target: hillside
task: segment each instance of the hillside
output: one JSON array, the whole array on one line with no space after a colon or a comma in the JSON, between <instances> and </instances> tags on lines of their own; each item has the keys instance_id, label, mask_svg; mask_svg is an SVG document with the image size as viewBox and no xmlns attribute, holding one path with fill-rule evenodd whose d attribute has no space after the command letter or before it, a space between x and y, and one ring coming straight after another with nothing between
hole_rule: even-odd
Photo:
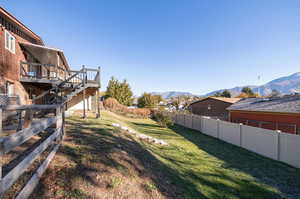
<instances>
[{"instance_id":1,"label":"hillside","mask_svg":"<svg viewBox=\"0 0 300 199\"><path fill-rule=\"evenodd\" d=\"M87 199L92 198L97 199L112 198L145 199L171 199L194 198L218 199L222 198L233 199L242 198L249 199L272 198L276 199L283 198L289 198L294 199L299 198L299 170L253 153L205 135L199 132L176 125L170 128L161 128L155 121L148 119L138 119L121 116L107 111L103 111L100 119L95 119L91 112L86 120L80 119L81 113L66 119L67 125L66 136L58 152L30 199L42 198L61 199ZM117 123L128 127L136 132L163 140L168 143L167 147L143 141L132 134L111 125Z\"/></svg>"},{"instance_id":2,"label":"hillside","mask_svg":"<svg viewBox=\"0 0 300 199\"><path fill-rule=\"evenodd\" d=\"M259 91L260 94L266 96L264 95L269 95L272 91L274 88L282 94L288 94L298 92L300 92L300 72L298 72L291 75L278 78L271 81L263 85L259 86L253 86L245 85L249 87L256 93ZM233 88L227 89L231 92L232 96L235 96L239 94L244 86L238 86ZM217 92L221 92L225 90L226 89L222 89L214 91L213 91L206 94L204 95L207 96L213 95Z\"/></svg>"},{"instance_id":3,"label":"hillside","mask_svg":"<svg viewBox=\"0 0 300 199\"><path fill-rule=\"evenodd\" d=\"M193 96L195 95L189 92L185 92L173 91L168 91L166 92L151 92L152 95L160 95L165 99L169 99L173 97L184 96Z\"/></svg>"}]
</instances>

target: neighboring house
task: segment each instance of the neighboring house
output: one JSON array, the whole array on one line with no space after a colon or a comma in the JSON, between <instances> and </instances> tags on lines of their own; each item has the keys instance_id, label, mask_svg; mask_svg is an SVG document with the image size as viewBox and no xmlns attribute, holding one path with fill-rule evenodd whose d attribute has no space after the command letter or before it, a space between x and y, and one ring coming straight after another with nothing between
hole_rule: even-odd
<instances>
[{"instance_id":1,"label":"neighboring house","mask_svg":"<svg viewBox=\"0 0 300 199\"><path fill-rule=\"evenodd\" d=\"M62 50L45 46L41 37L36 34L4 9L0 7L0 96L0 105L4 105L11 104L12 99L20 104L42 104L65 103L67 108L71 107L90 96L94 96L98 92L100 85L100 74L99 69L89 69L84 67L80 70L76 71L70 69L68 63Z\"/></svg>"},{"instance_id":2,"label":"neighboring house","mask_svg":"<svg viewBox=\"0 0 300 199\"><path fill-rule=\"evenodd\" d=\"M233 104L239 101L241 99L239 98L234 98L216 97L209 97L196 101L192 103L188 106L188 110L194 114L200 115L207 116L224 120L228 120L228 112L226 109Z\"/></svg>"},{"instance_id":3,"label":"neighboring house","mask_svg":"<svg viewBox=\"0 0 300 199\"><path fill-rule=\"evenodd\" d=\"M293 134L300 134L300 98L299 94L294 96L288 96L272 98L250 98L244 99L235 104L234 104L227 109L229 112L230 121L236 123L242 123L247 125L269 129L274 130L281 130L281 131Z\"/></svg>"}]
</instances>

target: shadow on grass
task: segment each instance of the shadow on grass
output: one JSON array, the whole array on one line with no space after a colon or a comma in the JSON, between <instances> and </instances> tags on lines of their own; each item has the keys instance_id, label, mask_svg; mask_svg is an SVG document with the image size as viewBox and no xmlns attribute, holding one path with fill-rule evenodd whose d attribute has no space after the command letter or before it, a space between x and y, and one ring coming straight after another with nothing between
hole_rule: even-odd
<instances>
[{"instance_id":1,"label":"shadow on grass","mask_svg":"<svg viewBox=\"0 0 300 199\"><path fill-rule=\"evenodd\" d=\"M47 174L57 172L51 171L52 167L49 168L45 177L36 189L35 193L30 198L48 198L52 196L58 199L59 193L63 198L94 198L94 196L83 193L72 187L72 183L75 179L82 178L91 186L97 187L106 186L96 181L91 173L110 173L110 168L119 170L126 173L128 169L127 166L121 163L111 156L115 151L125 151L132 159L137 160L138 164L130 159L125 161L139 173L139 178L147 177L151 179L160 193L167 198L185 198L184 191L180 186L183 182L189 184L189 189L194 191L190 198L200 198L207 199L204 195L196 189L195 185L188 182L175 170L168 167L161 162L142 146L138 143L131 139L126 134L113 131L112 125L103 124L99 125L100 120L88 120L86 121L73 118L68 119L69 128L66 135L65 142L69 142L74 143L74 146L63 144L59 150L58 154L66 157L76 163L76 166L71 168L64 168L54 175L65 175L52 179L58 181L59 186L63 188L58 194L49 196L49 188L44 185L43 181L50 177ZM106 166L104 170L94 167L95 163L99 163ZM92 162L94 164L88 164Z\"/></svg>"},{"instance_id":2,"label":"shadow on grass","mask_svg":"<svg viewBox=\"0 0 300 199\"><path fill-rule=\"evenodd\" d=\"M219 159L225 161L222 167L230 169L239 170L248 174L254 177L260 181L265 183L271 186L275 186L279 190L287 197L292 198L300 198L300 169L295 168L283 163L269 159L244 149L227 143L212 137L205 135L194 130L183 127L178 125L174 125L171 129L177 134L183 137L196 145L200 149L213 156ZM265 191L261 189L256 189L259 187L253 187L253 184L246 182L239 182L241 188L245 188L248 190ZM191 173L194 179L201 181L201 177L195 173ZM214 184L210 184L208 185L216 188ZM227 179L234 182L236 179ZM221 174L219 177L224 177L226 176ZM280 197L275 195L272 198ZM223 189L227 187L225 187L218 187Z\"/></svg>"},{"instance_id":3,"label":"shadow on grass","mask_svg":"<svg viewBox=\"0 0 300 199\"><path fill-rule=\"evenodd\" d=\"M175 144L163 149L157 149L154 147L150 147L150 150L155 154L168 162L168 165L171 165L184 180L181 184L189 198L197 198L197 191L211 198L282 198L282 196L273 189L260 183L251 178L252 175L251 170L253 165L249 164L246 168L249 168L249 171L240 169L245 167L245 165L253 160L256 161L260 161L260 156L258 156L245 150L241 150L245 153L239 155L240 151L238 148L201 134L199 132L178 126L174 126L169 130L154 124L147 124L131 122L141 132L154 136L158 136L166 141ZM250 177L241 177L235 175L242 175L238 170L250 175ZM232 161L235 161L239 167L230 166ZM260 167L266 165L256 165L255 169L260 170ZM200 150L193 149L193 144L195 144ZM271 167L277 166L269 162ZM237 163L243 160L243 163L239 164ZM238 159L240 155L243 159ZM191 190L190 185L194 185Z\"/></svg>"}]
</instances>

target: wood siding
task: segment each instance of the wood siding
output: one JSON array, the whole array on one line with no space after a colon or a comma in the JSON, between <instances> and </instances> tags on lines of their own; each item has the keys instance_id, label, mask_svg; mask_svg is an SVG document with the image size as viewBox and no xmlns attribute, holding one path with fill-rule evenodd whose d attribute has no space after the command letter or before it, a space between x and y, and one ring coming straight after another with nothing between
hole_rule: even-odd
<instances>
[{"instance_id":1,"label":"wood siding","mask_svg":"<svg viewBox=\"0 0 300 199\"><path fill-rule=\"evenodd\" d=\"M20 46L17 42L23 42L27 41L25 40L19 36L11 32L10 33L15 37L16 41L15 50L15 54L11 53L9 50L5 49L5 28L1 27L0 28L0 81L0 93L5 93L5 82L8 81L14 83L14 93L15 95L19 95L21 104L27 104L29 99L26 91L22 84L19 81L20 67L20 61L25 61L25 58Z\"/></svg>"},{"instance_id":2,"label":"wood siding","mask_svg":"<svg viewBox=\"0 0 300 199\"><path fill-rule=\"evenodd\" d=\"M208 116L221 119L224 120L228 120L228 111L225 109L227 108L232 104L227 102L226 102L211 98L207 98L207 99L197 102L194 103L189 106L189 110L194 114L206 116ZM209 108L210 106L210 110Z\"/></svg>"},{"instance_id":3,"label":"wood siding","mask_svg":"<svg viewBox=\"0 0 300 199\"><path fill-rule=\"evenodd\" d=\"M295 134L299 134L300 128L300 114L277 113L256 112L238 111L237 111L230 111L230 120L231 122L247 124L247 125L259 127L267 129L276 130L280 130L284 132Z\"/></svg>"}]
</instances>

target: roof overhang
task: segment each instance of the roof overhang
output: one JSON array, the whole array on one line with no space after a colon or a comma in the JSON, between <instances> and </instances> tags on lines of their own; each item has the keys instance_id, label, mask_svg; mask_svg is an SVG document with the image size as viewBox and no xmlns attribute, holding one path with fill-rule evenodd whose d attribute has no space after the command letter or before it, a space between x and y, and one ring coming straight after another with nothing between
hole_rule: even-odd
<instances>
[{"instance_id":1,"label":"roof overhang","mask_svg":"<svg viewBox=\"0 0 300 199\"><path fill-rule=\"evenodd\" d=\"M191 104L188 105L190 106L199 102L205 101L209 99L211 99L219 101L230 104L233 104L239 101L241 99L239 98L227 98L232 100L234 101L225 100L221 100L224 98L221 98L209 96L209 97L204 98L191 103Z\"/></svg>"},{"instance_id":2,"label":"roof overhang","mask_svg":"<svg viewBox=\"0 0 300 199\"><path fill-rule=\"evenodd\" d=\"M14 23L18 26L28 34L32 37L38 41L39 41L40 44L44 45L44 43L40 36L35 33L31 30L15 17L7 11L2 7L0 5L0 13L3 13L10 21Z\"/></svg>"},{"instance_id":3,"label":"roof overhang","mask_svg":"<svg viewBox=\"0 0 300 199\"><path fill-rule=\"evenodd\" d=\"M59 49L53 48L48 47L34 44L30 43L18 43L41 63L44 64L61 65L58 60L58 56L57 58L58 54L63 62L63 65L66 66L67 69L70 69L67 61L63 51Z\"/></svg>"}]
</instances>

